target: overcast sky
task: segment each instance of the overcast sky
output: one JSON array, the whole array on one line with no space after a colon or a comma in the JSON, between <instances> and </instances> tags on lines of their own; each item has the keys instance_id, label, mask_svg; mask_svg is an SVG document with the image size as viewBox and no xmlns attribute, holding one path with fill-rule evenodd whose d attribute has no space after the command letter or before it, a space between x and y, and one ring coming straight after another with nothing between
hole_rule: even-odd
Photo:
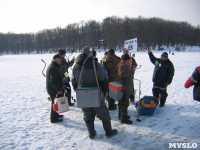
<instances>
[{"instance_id":1,"label":"overcast sky","mask_svg":"<svg viewBox=\"0 0 200 150\"><path fill-rule=\"evenodd\" d=\"M102 21L106 17L110 16L129 17L135 17L142 16L146 18L153 17L158 17L171 20L178 21L186 21L190 23L195 26L200 25L200 0L0 0L0 32L3 33L11 32L18 33L22 33L37 32L44 29L48 29L58 27L65 27L67 24L80 22L82 20L87 21L92 19L98 21Z\"/></svg>"}]
</instances>

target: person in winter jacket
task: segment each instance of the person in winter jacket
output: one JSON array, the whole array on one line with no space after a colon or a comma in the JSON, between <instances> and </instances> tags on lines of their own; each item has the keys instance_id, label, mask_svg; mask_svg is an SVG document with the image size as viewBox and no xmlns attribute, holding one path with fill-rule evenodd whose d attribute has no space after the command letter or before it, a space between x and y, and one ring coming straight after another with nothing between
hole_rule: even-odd
<instances>
[{"instance_id":1,"label":"person in winter jacket","mask_svg":"<svg viewBox=\"0 0 200 150\"><path fill-rule=\"evenodd\" d=\"M130 94L134 93L133 92L133 76L134 70L130 64L131 64L131 59L129 55L126 54L122 56L123 61L118 64L116 70L117 70L116 75L115 81L116 81L124 85L125 89L123 99L118 103L119 109L119 118L121 121L121 123L130 124L132 124L132 121L130 120L130 116L128 116L128 110Z\"/></svg>"},{"instance_id":2,"label":"person in winter jacket","mask_svg":"<svg viewBox=\"0 0 200 150\"><path fill-rule=\"evenodd\" d=\"M154 97L158 98L160 97L160 105L158 106L163 107L164 107L166 101L167 95L168 97L167 90L167 86L171 84L174 74L174 67L172 63L168 58L168 54L167 52L163 52L161 55L161 58L156 58L150 50L148 50L149 57L151 62L155 65L153 76L153 84L154 82L153 89L153 96L156 96ZM161 96L162 97L158 96L161 95Z\"/></svg>"},{"instance_id":3,"label":"person in winter jacket","mask_svg":"<svg viewBox=\"0 0 200 150\"><path fill-rule=\"evenodd\" d=\"M103 67L107 69L108 77L108 82L113 82L115 78L115 77L116 66L120 63L120 57L119 57L115 55L115 51L112 49L110 49L108 53L108 58L107 58L105 63L103 65L105 66ZM108 100L109 110L112 110L117 109L117 105L115 104L115 100L113 98L109 97Z\"/></svg>"},{"instance_id":4,"label":"person in winter jacket","mask_svg":"<svg viewBox=\"0 0 200 150\"><path fill-rule=\"evenodd\" d=\"M135 69L136 71L137 65L137 64L134 58L133 57L129 57L131 58L131 64L130 65L134 71L133 75L133 79L134 79ZM130 101L133 102L135 101L134 86L134 81L133 84L133 92L134 93L130 94ZM123 61L122 57L125 55L129 55L129 52L127 48L126 47L123 51L124 54L121 56L121 61Z\"/></svg>"},{"instance_id":5,"label":"person in winter jacket","mask_svg":"<svg viewBox=\"0 0 200 150\"><path fill-rule=\"evenodd\" d=\"M58 97L63 94L63 87L62 89L63 83L63 79L60 73L60 66L62 62L61 56L58 54L57 54L53 56L53 60L49 66L48 66L46 74L46 88L47 92L50 96L52 101L51 108L51 113L50 115L51 123L54 123L63 121L63 115L60 115L56 112L53 109L54 100L56 96Z\"/></svg>"},{"instance_id":6,"label":"person in winter jacket","mask_svg":"<svg viewBox=\"0 0 200 150\"><path fill-rule=\"evenodd\" d=\"M63 84L66 91L65 93L68 98L68 100L69 106L73 106L75 104L71 102L71 90L70 81L68 69L70 67L74 64L75 59L73 56L73 59L71 61L67 62L65 58L66 54L66 51L62 49L60 49L59 51L58 49L58 54L60 54L62 61L61 65L60 66L60 70L63 80Z\"/></svg>"},{"instance_id":7,"label":"person in winter jacket","mask_svg":"<svg viewBox=\"0 0 200 150\"><path fill-rule=\"evenodd\" d=\"M188 77L190 78L186 81L184 86L186 87L184 88L188 88L194 85L193 96L194 100L196 100L200 102L200 66L196 68L194 72L193 72L191 77Z\"/></svg>"},{"instance_id":8,"label":"person in winter jacket","mask_svg":"<svg viewBox=\"0 0 200 150\"><path fill-rule=\"evenodd\" d=\"M84 114L84 120L86 124L89 134L89 138L94 139L96 135L96 130L95 132L94 123L95 118L96 114L97 116L100 120L102 120L103 127L105 131L106 135L106 137L110 137L116 134L117 134L117 130L111 128L111 120L108 109L107 108L105 104L105 96L108 96L108 85L106 76L105 71L101 64L99 64L96 60L95 62L89 47L85 46L82 50L82 54L80 54L77 58L76 63L73 69L72 84L75 91L76 91L78 85L78 81L81 70L83 66L84 61L86 60L82 74L80 86L83 87L97 87L97 83L94 71L93 60L95 63L98 81L100 86L101 92L104 92L100 95L104 95L101 98L101 103L99 107L83 107L82 110ZM89 96L88 99L90 98Z\"/></svg>"}]
</instances>

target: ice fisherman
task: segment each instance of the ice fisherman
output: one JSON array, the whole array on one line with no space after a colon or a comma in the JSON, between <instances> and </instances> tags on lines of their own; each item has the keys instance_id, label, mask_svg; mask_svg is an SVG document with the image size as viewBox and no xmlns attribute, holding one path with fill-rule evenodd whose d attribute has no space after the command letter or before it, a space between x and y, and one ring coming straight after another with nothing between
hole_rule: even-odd
<instances>
[{"instance_id":1,"label":"ice fisherman","mask_svg":"<svg viewBox=\"0 0 200 150\"><path fill-rule=\"evenodd\" d=\"M108 53L108 58L107 56L106 62L103 63L104 67L105 68L107 69L108 77L108 82L113 82L115 78L115 73L116 67L120 62L120 57L119 57L115 55L115 51L112 49L110 49ZM117 105L115 104L115 100L113 98L109 97L108 98L108 106L109 110L113 110L117 109Z\"/></svg>"},{"instance_id":2,"label":"ice fisherman","mask_svg":"<svg viewBox=\"0 0 200 150\"><path fill-rule=\"evenodd\" d=\"M60 115L55 111L53 109L54 100L57 94L57 98L58 97L64 94L63 85L63 79L60 72L60 66L62 62L62 59L60 55L58 54L57 54L53 56L53 60L52 61L48 67L46 73L46 89L48 94L50 95L52 103L51 104L51 110L50 117L51 123L62 122L63 120L63 115Z\"/></svg>"},{"instance_id":3,"label":"ice fisherman","mask_svg":"<svg viewBox=\"0 0 200 150\"><path fill-rule=\"evenodd\" d=\"M168 54L167 52L163 52L161 55L161 58L156 58L150 50L148 50L148 54L151 62L155 65L154 69L153 78L153 83L154 83L152 91L153 92L153 96L157 97L155 98L160 98L160 103L159 107L164 107L166 101L167 95L168 97L167 89L168 85L170 85L173 79L174 73L174 66L172 62L168 59Z\"/></svg>"},{"instance_id":4,"label":"ice fisherman","mask_svg":"<svg viewBox=\"0 0 200 150\"><path fill-rule=\"evenodd\" d=\"M198 67L197 67L187 81L186 81L184 86L186 87L184 88L188 88L194 85L193 96L194 100L196 100L200 102L200 66Z\"/></svg>"},{"instance_id":5,"label":"ice fisherman","mask_svg":"<svg viewBox=\"0 0 200 150\"><path fill-rule=\"evenodd\" d=\"M135 69L136 71L137 65L137 64L134 58L135 57L130 56L131 60L131 64L130 64L133 70L134 70L133 74L133 78L134 80ZM133 102L135 101L134 87L134 81L133 84L133 92L134 93L130 94L130 101ZM126 47L124 50L123 48L123 55L121 57L121 61L123 61L122 57L125 55L129 55L129 51Z\"/></svg>"},{"instance_id":6,"label":"ice fisherman","mask_svg":"<svg viewBox=\"0 0 200 150\"><path fill-rule=\"evenodd\" d=\"M73 106L75 104L71 102L72 98L71 97L71 92L70 79L68 70L70 66L71 67L74 64L75 58L74 56L71 61L67 62L65 58L66 54L66 51L63 49L59 49L57 53L60 54L62 61L61 65L60 66L60 70L63 80L63 84L66 91L65 92L65 93L68 98L68 100L69 106Z\"/></svg>"},{"instance_id":7,"label":"ice fisherman","mask_svg":"<svg viewBox=\"0 0 200 150\"><path fill-rule=\"evenodd\" d=\"M116 129L112 129L111 124L111 120L108 109L107 108L105 104L105 99L108 95L108 85L105 71L101 64L100 64L96 61L94 59L90 50L90 47L86 46L82 48L82 54L80 54L77 58L75 66L73 67L72 84L75 91L76 91L78 85L78 81L81 70L83 66L84 61L85 63L84 68L81 79L81 86L84 87L97 87L97 83L94 71L93 60L95 63L97 75L97 76L100 87L103 97L101 97L101 103L99 107L83 107L82 110L84 114L84 120L86 124L89 133L89 137L90 139L94 139L96 135L96 133L94 125L95 116L97 116L102 122L104 130L105 130L106 136L108 138L112 136L117 134L117 130ZM90 98L89 96L88 99Z\"/></svg>"},{"instance_id":8,"label":"ice fisherman","mask_svg":"<svg viewBox=\"0 0 200 150\"><path fill-rule=\"evenodd\" d=\"M131 65L131 59L129 55L126 54L122 56L123 61L118 64L116 68L116 72L115 81L119 82L121 85L122 83L125 88L124 95L123 94L123 99L118 103L119 109L119 118L121 121L121 123L128 124L132 124L132 120L131 122L130 117L128 114L129 101L130 95L131 94L133 93L133 76L134 70Z\"/></svg>"}]
</instances>

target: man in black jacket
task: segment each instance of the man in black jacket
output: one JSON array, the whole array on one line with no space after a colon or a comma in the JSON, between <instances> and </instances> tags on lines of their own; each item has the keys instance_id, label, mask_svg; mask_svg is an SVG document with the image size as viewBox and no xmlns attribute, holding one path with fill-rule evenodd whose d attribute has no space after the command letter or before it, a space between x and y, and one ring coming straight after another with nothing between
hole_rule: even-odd
<instances>
[{"instance_id":1,"label":"man in black jacket","mask_svg":"<svg viewBox=\"0 0 200 150\"><path fill-rule=\"evenodd\" d=\"M52 101L51 108L51 113L50 115L51 123L54 123L63 121L63 115L59 115L58 113L53 110L54 98L55 100L56 95L59 96L63 94L63 90L62 85L63 87L63 80L60 71L60 66L62 62L61 56L58 54L57 54L53 56L53 59L50 65L48 66L46 74L46 86L47 92L50 96Z\"/></svg>"},{"instance_id":2,"label":"man in black jacket","mask_svg":"<svg viewBox=\"0 0 200 150\"><path fill-rule=\"evenodd\" d=\"M108 94L108 85L105 71L101 64L99 64L96 60L95 62L96 70L97 74L97 78L101 89L101 99L101 103L99 107L83 107L82 110L84 114L84 120L86 124L89 134L89 138L94 139L96 135L96 132L94 128L94 122L96 114L97 116L102 122L104 129L106 133L106 137L110 137L116 134L117 134L117 130L113 129L112 130L109 112L105 104L105 95L107 98ZM91 52L89 47L85 46L82 50L82 54L80 54L77 58L76 63L73 69L72 82L73 87L76 92L76 90L78 85L78 81L81 70L82 67L85 60L88 59L85 63L83 72L81 78L81 87L97 87L97 83L96 78L94 72L94 68L93 63L94 59ZM90 98L89 96L88 99Z\"/></svg>"},{"instance_id":3,"label":"man in black jacket","mask_svg":"<svg viewBox=\"0 0 200 150\"><path fill-rule=\"evenodd\" d=\"M167 52L163 52L161 56L161 58L156 58L150 50L148 50L149 57L152 63L155 65L153 77L153 84L154 82L153 89L153 95L158 98L160 98L160 107L163 107L165 104L167 96L168 96L167 91L167 86L171 84L174 74L174 67L172 63L168 58L168 54Z\"/></svg>"}]
</instances>

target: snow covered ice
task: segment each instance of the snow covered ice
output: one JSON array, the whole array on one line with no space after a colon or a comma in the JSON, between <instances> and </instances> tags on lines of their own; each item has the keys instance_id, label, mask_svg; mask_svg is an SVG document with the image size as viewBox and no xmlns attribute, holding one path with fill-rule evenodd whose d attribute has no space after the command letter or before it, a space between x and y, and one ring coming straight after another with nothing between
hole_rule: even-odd
<instances>
[{"instance_id":1,"label":"snow covered ice","mask_svg":"<svg viewBox=\"0 0 200 150\"><path fill-rule=\"evenodd\" d=\"M193 100L193 87L185 90L184 83L191 75L195 68L200 65L200 52L175 52L175 55L169 55L169 58L175 66L175 75L171 84L168 88L168 96L166 105L162 108L158 107L153 116L141 116L142 122L136 122L137 115L135 107L131 102L128 112L134 125L121 124L118 118L118 110L110 111L112 126L119 131L118 135L108 139L105 136L101 121L96 118L95 123L95 127L97 132L97 136L94 141L88 138L88 132L83 119L83 114L80 108L75 106L71 107L69 112L64 113L64 122L54 124L50 123L50 103L47 99L46 86L46 81L42 73L44 65L41 59L45 60L49 64L54 54L13 55L0 56L0 101L1 105L0 118L0 149L6 150L13 149L36 149L55 150L53 149L69 150L73 149L84 150L92 149L99 150L112 149L116 150L120 149L143 150L152 150L169 149L169 143L197 143L200 150L200 103ZM141 91L141 98L145 95L152 95L152 78L154 65L150 62L147 52L136 52L136 60L138 65L142 65L141 69L136 70L135 78L141 80L142 84ZM135 88L137 91L136 99L138 99L138 82L135 80ZM97 53L98 59L102 58L104 53ZM155 57L160 57L161 52L155 52ZM69 58L76 57L79 53L75 53ZM71 95L76 96L73 90ZM118 52L117 55L121 56L122 53ZM71 75L71 68L69 70Z\"/></svg>"}]
</instances>

